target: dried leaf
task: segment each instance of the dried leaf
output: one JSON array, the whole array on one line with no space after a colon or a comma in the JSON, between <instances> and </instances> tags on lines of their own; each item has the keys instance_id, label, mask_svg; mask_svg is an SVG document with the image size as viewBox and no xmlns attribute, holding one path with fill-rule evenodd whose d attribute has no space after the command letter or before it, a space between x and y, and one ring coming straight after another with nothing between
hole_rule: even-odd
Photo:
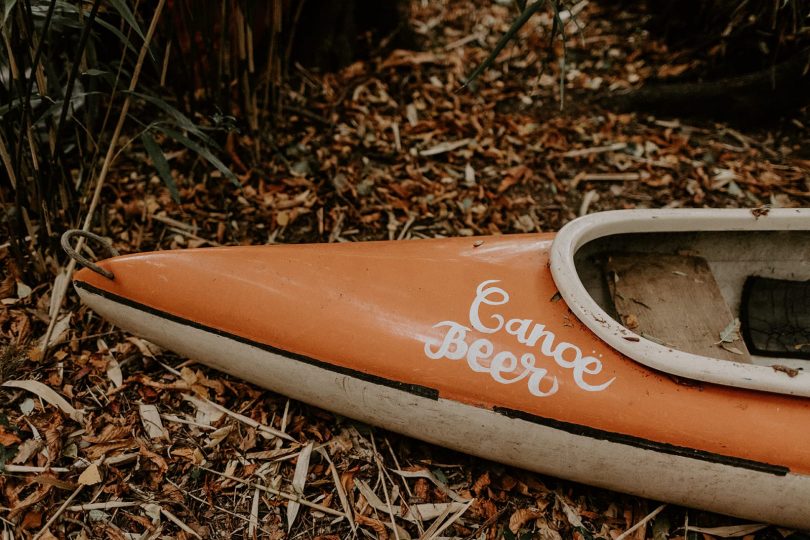
<instances>
[{"instance_id":1,"label":"dried leaf","mask_svg":"<svg viewBox=\"0 0 810 540\"><path fill-rule=\"evenodd\" d=\"M517 510L510 516L509 523L509 528L511 532L516 534L528 521L539 518L543 515L542 511L535 508L523 508Z\"/></svg>"},{"instance_id":2,"label":"dried leaf","mask_svg":"<svg viewBox=\"0 0 810 540\"><path fill-rule=\"evenodd\" d=\"M582 524L581 518L577 512L561 498L558 498L561 507L569 523L573 527L583 527L583 522Z\"/></svg>"},{"instance_id":3,"label":"dried leaf","mask_svg":"<svg viewBox=\"0 0 810 540\"><path fill-rule=\"evenodd\" d=\"M110 380L116 388L120 388L123 384L123 375L119 365L117 361L114 357L110 356L108 361L107 368L107 375Z\"/></svg>"},{"instance_id":4,"label":"dried leaf","mask_svg":"<svg viewBox=\"0 0 810 540\"><path fill-rule=\"evenodd\" d=\"M358 514L356 517L356 520L358 524L367 526L374 530L377 535L378 540L388 540L389 536L387 530L385 526L381 521Z\"/></svg>"},{"instance_id":5,"label":"dried leaf","mask_svg":"<svg viewBox=\"0 0 810 540\"><path fill-rule=\"evenodd\" d=\"M458 502L452 502L448 503L427 503L411 505L406 513L401 516L404 519L414 522L432 520L440 516L459 511L467 506L469 502L464 503ZM398 511L393 514L399 515Z\"/></svg>"},{"instance_id":6,"label":"dried leaf","mask_svg":"<svg viewBox=\"0 0 810 540\"><path fill-rule=\"evenodd\" d=\"M420 155L424 157L432 156L453 151L468 145L475 140L471 138L454 141L449 141L438 144L428 149L419 152Z\"/></svg>"},{"instance_id":7,"label":"dried leaf","mask_svg":"<svg viewBox=\"0 0 810 540\"><path fill-rule=\"evenodd\" d=\"M85 486L98 484L102 480L99 468L97 464L93 463L83 471L79 477L78 480L79 485Z\"/></svg>"},{"instance_id":8,"label":"dried leaf","mask_svg":"<svg viewBox=\"0 0 810 540\"><path fill-rule=\"evenodd\" d=\"M13 464L24 464L42 447L43 441L31 438L24 441L19 445L17 454L12 461ZM2 430L0 427L0 445L9 446L2 441Z\"/></svg>"},{"instance_id":9,"label":"dried leaf","mask_svg":"<svg viewBox=\"0 0 810 540\"><path fill-rule=\"evenodd\" d=\"M143 356L154 359L161 351L160 347L152 343L137 337L131 336L126 338L126 342L127 341L135 345Z\"/></svg>"},{"instance_id":10,"label":"dried leaf","mask_svg":"<svg viewBox=\"0 0 810 540\"><path fill-rule=\"evenodd\" d=\"M33 399L29 397L24 400L20 405L20 410L23 415L27 416L31 414L35 409L36 405Z\"/></svg>"},{"instance_id":11,"label":"dried leaf","mask_svg":"<svg viewBox=\"0 0 810 540\"><path fill-rule=\"evenodd\" d=\"M64 297L65 290L69 284L70 280L65 269L57 274L52 288L49 309L49 318L52 319L58 316L59 308L59 304L57 300Z\"/></svg>"},{"instance_id":12,"label":"dried leaf","mask_svg":"<svg viewBox=\"0 0 810 540\"><path fill-rule=\"evenodd\" d=\"M16 281L16 294L19 299L24 299L30 296L32 292L32 288L27 285L21 281Z\"/></svg>"},{"instance_id":13,"label":"dried leaf","mask_svg":"<svg viewBox=\"0 0 810 540\"><path fill-rule=\"evenodd\" d=\"M795 377L799 374L799 370L797 369L782 365L776 364L771 366L774 371L781 372L786 374L791 378Z\"/></svg>"},{"instance_id":14,"label":"dried leaf","mask_svg":"<svg viewBox=\"0 0 810 540\"><path fill-rule=\"evenodd\" d=\"M168 433L163 426L160 414L156 406L151 404L138 403L138 406L142 424L148 436L152 439L168 439Z\"/></svg>"},{"instance_id":15,"label":"dried leaf","mask_svg":"<svg viewBox=\"0 0 810 540\"><path fill-rule=\"evenodd\" d=\"M725 343L732 343L740 339L740 333L739 335L740 326L740 322L739 318L735 318L720 333L720 341L716 344Z\"/></svg>"},{"instance_id":16,"label":"dried leaf","mask_svg":"<svg viewBox=\"0 0 810 540\"><path fill-rule=\"evenodd\" d=\"M204 447L208 448L214 448L227 438L234 429L234 425L230 424L216 430L209 435L209 440Z\"/></svg>"},{"instance_id":17,"label":"dried leaf","mask_svg":"<svg viewBox=\"0 0 810 540\"><path fill-rule=\"evenodd\" d=\"M721 348L733 354L742 355L745 353L738 348L728 344L729 343L721 343Z\"/></svg>"},{"instance_id":18,"label":"dried leaf","mask_svg":"<svg viewBox=\"0 0 810 540\"><path fill-rule=\"evenodd\" d=\"M543 521L539 520L537 527L536 535L539 540L563 540L559 532L549 527L548 524Z\"/></svg>"},{"instance_id":19,"label":"dried leaf","mask_svg":"<svg viewBox=\"0 0 810 540\"><path fill-rule=\"evenodd\" d=\"M83 411L77 410L60 395L55 391L41 382L30 380L23 381L19 380L9 380L2 384L3 387L10 387L23 389L35 394L48 403L57 407L72 419L80 423L83 421Z\"/></svg>"},{"instance_id":20,"label":"dried leaf","mask_svg":"<svg viewBox=\"0 0 810 540\"><path fill-rule=\"evenodd\" d=\"M0 446L8 447L17 444L21 442L21 439L14 433L7 431L4 426L0 425Z\"/></svg>"},{"instance_id":21,"label":"dried leaf","mask_svg":"<svg viewBox=\"0 0 810 540\"><path fill-rule=\"evenodd\" d=\"M49 344L50 347L61 342L65 339L65 335L70 327L71 317L71 313L68 313L58 319L54 327ZM38 348L41 349L44 343L46 335L43 335L39 341Z\"/></svg>"},{"instance_id":22,"label":"dried leaf","mask_svg":"<svg viewBox=\"0 0 810 540\"><path fill-rule=\"evenodd\" d=\"M412 471L393 470L398 474L406 478L423 478L428 480L438 487L440 491L444 493L454 501L465 503L470 500L460 496L446 485L447 484L439 480L433 473L428 470Z\"/></svg>"},{"instance_id":23,"label":"dried leaf","mask_svg":"<svg viewBox=\"0 0 810 540\"><path fill-rule=\"evenodd\" d=\"M299 495L303 496L303 491L305 486L313 444L311 442L304 446L299 454L293 477L292 486L294 492ZM291 530L293 524L300 508L300 502L289 501L287 505L287 519L288 531Z\"/></svg>"},{"instance_id":24,"label":"dried leaf","mask_svg":"<svg viewBox=\"0 0 810 540\"><path fill-rule=\"evenodd\" d=\"M504 192L515 184L525 181L531 178L533 171L524 165L518 165L507 170L505 176L498 186L497 191L499 194Z\"/></svg>"},{"instance_id":25,"label":"dried leaf","mask_svg":"<svg viewBox=\"0 0 810 540\"><path fill-rule=\"evenodd\" d=\"M489 471L487 470L478 478L469 490L476 494L480 494L482 490L491 484L491 480Z\"/></svg>"}]
</instances>

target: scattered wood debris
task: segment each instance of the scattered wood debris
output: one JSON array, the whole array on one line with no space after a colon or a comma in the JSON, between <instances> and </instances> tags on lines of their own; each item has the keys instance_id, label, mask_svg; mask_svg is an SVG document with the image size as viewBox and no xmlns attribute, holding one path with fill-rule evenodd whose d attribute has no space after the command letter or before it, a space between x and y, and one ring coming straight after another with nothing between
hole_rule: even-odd
<instances>
[{"instance_id":1,"label":"scattered wood debris","mask_svg":"<svg viewBox=\"0 0 810 540\"><path fill-rule=\"evenodd\" d=\"M578 215L614 208L677 207L745 207L762 220L771 207L810 206L806 119L794 129L743 133L722 124L694 125L682 120L609 112L598 99L637 86L652 76L672 77L687 68L653 35L638 41L638 18L612 3L578 2L563 14L568 32L564 108L560 113L560 67L552 62L540 76L539 52L546 49L551 18L523 28L519 55L511 50L468 91L457 92L467 75L508 27L513 13L508 2L413 2L413 26L425 49L419 52L401 50L284 88L290 107L267 134L233 132L226 145L231 165L243 174L239 189L185 150L172 154L171 164L181 201L178 205L134 144L121 153L103 197L103 229L121 252L227 245L303 242L337 242L553 231ZM57 279L34 284L18 270L8 242L0 241L0 468L0 534L17 538L398 538L645 538L647 525L668 519L674 536L687 511L672 507L648 510L647 502L478 460L353 423L194 364L113 328L74 300L60 316L50 299L69 285L58 267L61 254L47 253ZM763 534L759 526L739 526L731 519L690 511L691 529L709 537ZM47 359L35 350L52 318L58 320ZM471 239L472 248L482 248L484 241Z\"/></svg>"}]
</instances>

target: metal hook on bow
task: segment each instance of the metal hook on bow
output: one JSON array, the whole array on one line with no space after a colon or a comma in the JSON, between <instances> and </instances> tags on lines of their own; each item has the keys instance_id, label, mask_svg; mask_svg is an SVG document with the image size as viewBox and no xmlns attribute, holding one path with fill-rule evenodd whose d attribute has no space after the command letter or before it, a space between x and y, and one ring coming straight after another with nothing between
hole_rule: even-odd
<instances>
[{"instance_id":1,"label":"metal hook on bow","mask_svg":"<svg viewBox=\"0 0 810 540\"><path fill-rule=\"evenodd\" d=\"M68 256L73 259L78 263L111 280L114 280L114 274L91 261L82 255L75 249L71 246L71 241L74 236L78 236L89 240L93 240L107 249L112 256L118 256L119 252L113 247L111 243L99 235L78 229L72 229L65 232L61 238L61 246Z\"/></svg>"}]
</instances>

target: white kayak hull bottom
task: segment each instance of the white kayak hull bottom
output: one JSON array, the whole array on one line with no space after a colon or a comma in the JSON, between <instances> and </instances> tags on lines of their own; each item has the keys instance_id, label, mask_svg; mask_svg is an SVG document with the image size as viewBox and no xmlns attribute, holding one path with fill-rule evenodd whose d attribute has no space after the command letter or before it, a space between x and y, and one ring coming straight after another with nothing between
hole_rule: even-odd
<instances>
[{"instance_id":1,"label":"white kayak hull bottom","mask_svg":"<svg viewBox=\"0 0 810 540\"><path fill-rule=\"evenodd\" d=\"M173 318L78 288L82 300L109 321L152 342L224 372L292 398L355 419L434 444L528 470L643 497L794 528L810 529L810 476L794 474L777 467L759 467L734 459L706 459L667 445L644 445L632 437L609 440L598 430L574 429L570 426L522 418L445 399L420 391L345 370L334 371L316 363L274 351Z\"/></svg>"}]
</instances>

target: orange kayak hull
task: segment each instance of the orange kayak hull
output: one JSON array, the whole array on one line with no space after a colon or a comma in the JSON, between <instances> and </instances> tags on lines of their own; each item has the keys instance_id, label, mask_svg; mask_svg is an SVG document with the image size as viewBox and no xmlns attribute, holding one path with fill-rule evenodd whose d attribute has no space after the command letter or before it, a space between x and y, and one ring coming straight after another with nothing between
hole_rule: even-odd
<instances>
[{"instance_id":1,"label":"orange kayak hull","mask_svg":"<svg viewBox=\"0 0 810 540\"><path fill-rule=\"evenodd\" d=\"M648 368L611 349L575 317L561 299L548 268L551 234L354 244L242 247L162 252L117 257L99 264L116 275L114 281L84 269L73 280L84 301L120 327L216 368L300 400L421 439L524 468L652 498L800 528L810 528L810 515L803 510L810 488L810 399L701 383L688 383Z\"/></svg>"}]
</instances>

